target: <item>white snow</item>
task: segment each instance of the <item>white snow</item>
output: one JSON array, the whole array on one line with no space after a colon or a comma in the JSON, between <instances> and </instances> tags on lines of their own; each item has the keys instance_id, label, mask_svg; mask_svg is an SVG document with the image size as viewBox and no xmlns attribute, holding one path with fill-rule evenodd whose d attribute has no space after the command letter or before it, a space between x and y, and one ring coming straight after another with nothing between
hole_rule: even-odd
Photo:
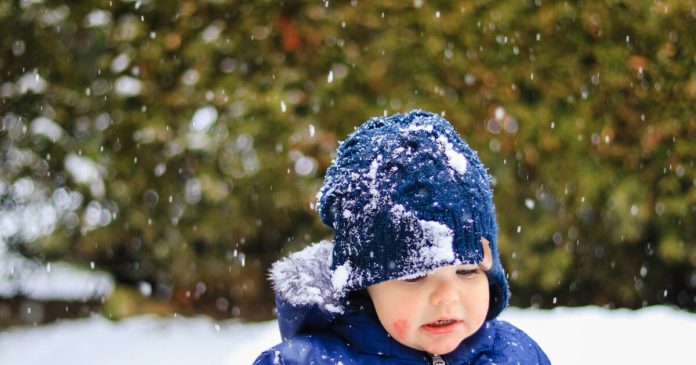
<instances>
[{"instance_id":1,"label":"white snow","mask_svg":"<svg viewBox=\"0 0 696 365\"><path fill-rule=\"evenodd\" d=\"M87 27L100 27L108 25L112 23L112 17L110 12L102 10L94 10L87 15L84 20L84 25Z\"/></svg>"},{"instance_id":2,"label":"white snow","mask_svg":"<svg viewBox=\"0 0 696 365\"><path fill-rule=\"evenodd\" d=\"M70 152L66 157L64 161L65 168L70 175L77 183L89 185L91 194L96 197L100 197L104 195L105 191L104 183L101 177L102 175L103 167L90 159Z\"/></svg>"},{"instance_id":3,"label":"white snow","mask_svg":"<svg viewBox=\"0 0 696 365\"><path fill-rule=\"evenodd\" d=\"M212 43L218 40L223 30L222 24L216 22L211 24L203 30L201 34L201 38L204 42L208 43Z\"/></svg>"},{"instance_id":4,"label":"white snow","mask_svg":"<svg viewBox=\"0 0 696 365\"><path fill-rule=\"evenodd\" d=\"M60 217L71 213L73 207L47 203L45 189L30 178L24 177L17 180L11 186L0 181L0 190L9 190L10 199L17 203L13 206L9 206L0 215L0 265L2 265L2 253L5 246L5 241L16 235L23 240L31 241L51 233L55 228Z\"/></svg>"},{"instance_id":5,"label":"white snow","mask_svg":"<svg viewBox=\"0 0 696 365\"><path fill-rule=\"evenodd\" d=\"M696 315L664 306L655 306L633 311L626 309L610 310L597 307L568 308L562 307L549 311L509 308L503 312L501 319L507 320L525 331L540 344L554 364L654 364L683 363L687 358L692 358L693 336L696 332Z\"/></svg>"},{"instance_id":6,"label":"white snow","mask_svg":"<svg viewBox=\"0 0 696 365\"><path fill-rule=\"evenodd\" d=\"M203 317L186 319L182 318L160 318L149 316L142 316L115 323L100 317L70 321L38 328L18 328L4 332L0 339L0 364L7 365L49 364L58 365L100 364L105 365L197 364L224 365L251 364L260 352L280 341L276 323L246 324L230 321L221 324Z\"/></svg>"},{"instance_id":7,"label":"white snow","mask_svg":"<svg viewBox=\"0 0 696 365\"><path fill-rule=\"evenodd\" d=\"M136 96L140 94L142 89L142 82L136 78L129 76L122 76L117 78L115 82L115 89L116 93L123 96L128 97Z\"/></svg>"},{"instance_id":8,"label":"white snow","mask_svg":"<svg viewBox=\"0 0 696 365\"><path fill-rule=\"evenodd\" d=\"M531 210L534 209L535 205L535 201L532 199L527 198L526 200L525 198L525 206L529 209Z\"/></svg>"},{"instance_id":9,"label":"white snow","mask_svg":"<svg viewBox=\"0 0 696 365\"><path fill-rule=\"evenodd\" d=\"M207 107L202 107L196 110L191 120L191 126L192 130L199 132L205 132L209 131L218 118L218 113L215 107L209 106L205 106Z\"/></svg>"},{"instance_id":10,"label":"white snow","mask_svg":"<svg viewBox=\"0 0 696 365\"><path fill-rule=\"evenodd\" d=\"M17 294L21 294L29 298L39 300L84 300L97 299L110 296L114 289L114 282L110 275L104 272L79 269L64 263L51 263L45 266L41 265L10 255L6 255L0 270L0 297L11 297Z\"/></svg>"},{"instance_id":11,"label":"white snow","mask_svg":"<svg viewBox=\"0 0 696 365\"><path fill-rule=\"evenodd\" d=\"M78 183L90 183L95 180L100 178L99 169L99 165L87 158L73 154L69 154L65 160L65 168L74 180Z\"/></svg>"},{"instance_id":12,"label":"white snow","mask_svg":"<svg viewBox=\"0 0 696 365\"><path fill-rule=\"evenodd\" d=\"M15 328L4 331L0 339L0 365L90 365L97 363L104 365L148 365L153 364L186 365L193 363L214 365L251 364L258 354L279 342L280 338L275 321L253 324L245 324L235 321L216 322L203 317L191 318L160 318L149 316L140 316L113 323L101 317L69 321L35 328ZM686 363L692 358L693 336L696 331L696 315L663 306L656 306L634 311L624 309L612 310L595 307L567 308L563 307L552 310L542 310L507 308L501 317L525 331L541 345L554 364L572 365L577 364L645 364Z\"/></svg>"},{"instance_id":13,"label":"white snow","mask_svg":"<svg viewBox=\"0 0 696 365\"><path fill-rule=\"evenodd\" d=\"M186 140L189 148L193 150L203 150L212 148L213 146L211 138L208 133L212 128L218 118L218 111L212 106L204 106L196 110L191 118L190 130L186 137Z\"/></svg>"},{"instance_id":14,"label":"white snow","mask_svg":"<svg viewBox=\"0 0 696 365\"><path fill-rule=\"evenodd\" d=\"M351 273L351 266L350 261L346 261L341 265L336 268L333 273L331 279L333 288L338 291L342 291L346 286L348 284L348 280Z\"/></svg>"},{"instance_id":15,"label":"white snow","mask_svg":"<svg viewBox=\"0 0 696 365\"><path fill-rule=\"evenodd\" d=\"M412 124L405 128L400 128L400 132L405 133L415 132L420 131L425 131L429 133L433 132L433 125L427 124L428 125Z\"/></svg>"},{"instance_id":16,"label":"white snow","mask_svg":"<svg viewBox=\"0 0 696 365\"><path fill-rule=\"evenodd\" d=\"M422 229L424 234L424 240L420 255L421 258L427 260L432 260L432 262L453 261L454 259L454 252L452 248L453 234L450 228L443 224L435 221L419 220Z\"/></svg>"},{"instance_id":17,"label":"white snow","mask_svg":"<svg viewBox=\"0 0 696 365\"><path fill-rule=\"evenodd\" d=\"M448 226L437 221L419 220L414 213L408 210L402 204L394 204L390 210L394 224L405 225L419 225L423 233L422 242L417 243L416 247L410 255L411 259L415 262L427 262L434 263L446 261L451 262L456 258L452 247L453 237L453 232ZM408 274L405 278L411 277ZM417 276L422 273L416 273Z\"/></svg>"},{"instance_id":18,"label":"white snow","mask_svg":"<svg viewBox=\"0 0 696 365\"><path fill-rule=\"evenodd\" d=\"M464 175L466 171L468 162L465 156L455 150L451 142L444 136L438 136L437 141L444 150L447 157L449 166L458 173ZM429 124L422 125L418 124L413 124L399 130L403 133L408 133L420 131L425 131L429 133L433 132L433 125Z\"/></svg>"},{"instance_id":19,"label":"white snow","mask_svg":"<svg viewBox=\"0 0 696 365\"><path fill-rule=\"evenodd\" d=\"M378 189L377 175L378 169L383 158L379 154L376 159L372 160L369 171L365 176L366 179L369 179L368 185L371 196L370 203L364 208L369 209L376 209L379 203L380 199L380 193Z\"/></svg>"},{"instance_id":20,"label":"white snow","mask_svg":"<svg viewBox=\"0 0 696 365\"><path fill-rule=\"evenodd\" d=\"M35 71L31 71L33 72L28 72L22 75L16 82L18 90L20 94L26 94L29 90L36 94L42 94L46 89L48 85L46 81Z\"/></svg>"},{"instance_id":21,"label":"white snow","mask_svg":"<svg viewBox=\"0 0 696 365\"><path fill-rule=\"evenodd\" d=\"M455 171L464 176L467 168L467 160L465 156L455 150L454 147L446 137L440 136L437 141L442 145L445 150L445 154L447 157L449 166Z\"/></svg>"},{"instance_id":22,"label":"white snow","mask_svg":"<svg viewBox=\"0 0 696 365\"><path fill-rule=\"evenodd\" d=\"M295 162L294 169L297 174L301 176L307 176L312 174L316 171L317 165L317 161L313 157L309 156L301 155Z\"/></svg>"},{"instance_id":23,"label":"white snow","mask_svg":"<svg viewBox=\"0 0 696 365\"><path fill-rule=\"evenodd\" d=\"M504 116L505 118L506 113L505 109L501 107L496 107L494 113L495 119L499 120L503 120Z\"/></svg>"},{"instance_id":24,"label":"white snow","mask_svg":"<svg viewBox=\"0 0 696 365\"><path fill-rule=\"evenodd\" d=\"M122 53L115 57L112 61L110 67L113 73L119 73L125 70L129 65L131 61L131 59L126 53Z\"/></svg>"},{"instance_id":25,"label":"white snow","mask_svg":"<svg viewBox=\"0 0 696 365\"><path fill-rule=\"evenodd\" d=\"M33 134L39 134L43 135L47 137L54 142L58 141L61 137L63 132L62 128L54 121L45 117L41 116L33 120L31 124L31 130Z\"/></svg>"},{"instance_id":26,"label":"white snow","mask_svg":"<svg viewBox=\"0 0 696 365\"><path fill-rule=\"evenodd\" d=\"M373 181L376 180L377 176L377 171L379 167L379 163L381 160L381 154L377 159L373 160L370 165L370 168L368 172L365 176L369 179Z\"/></svg>"}]
</instances>

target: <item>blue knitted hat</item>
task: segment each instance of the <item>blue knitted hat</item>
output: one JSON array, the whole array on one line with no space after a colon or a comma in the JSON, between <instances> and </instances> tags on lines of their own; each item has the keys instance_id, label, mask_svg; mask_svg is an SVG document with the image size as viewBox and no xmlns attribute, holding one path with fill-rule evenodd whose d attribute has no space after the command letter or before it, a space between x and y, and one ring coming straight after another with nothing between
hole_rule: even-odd
<instances>
[{"instance_id":1,"label":"blue knitted hat","mask_svg":"<svg viewBox=\"0 0 696 365\"><path fill-rule=\"evenodd\" d=\"M481 237L489 241L494 264L487 273L490 289L489 319L496 317L508 303L508 286L497 250L497 227L488 173L475 152L462 140L448 121L436 114L417 110L408 113L369 119L339 145L336 159L328 169L323 185L318 194L317 208L323 222L334 230L334 245L331 263L332 281L334 289L343 294L387 280L414 276L443 266L464 263L480 263L484 257Z\"/></svg>"}]
</instances>

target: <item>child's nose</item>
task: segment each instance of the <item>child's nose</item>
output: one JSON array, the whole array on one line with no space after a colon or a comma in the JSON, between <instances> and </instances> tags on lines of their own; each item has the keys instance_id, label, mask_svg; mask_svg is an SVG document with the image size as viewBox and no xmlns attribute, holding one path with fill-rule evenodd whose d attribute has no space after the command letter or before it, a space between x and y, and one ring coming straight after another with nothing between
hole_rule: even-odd
<instances>
[{"instance_id":1,"label":"child's nose","mask_svg":"<svg viewBox=\"0 0 696 365\"><path fill-rule=\"evenodd\" d=\"M436 285L431 295L431 304L436 305L448 304L456 302L459 298L458 293L455 286L448 280L440 280Z\"/></svg>"}]
</instances>

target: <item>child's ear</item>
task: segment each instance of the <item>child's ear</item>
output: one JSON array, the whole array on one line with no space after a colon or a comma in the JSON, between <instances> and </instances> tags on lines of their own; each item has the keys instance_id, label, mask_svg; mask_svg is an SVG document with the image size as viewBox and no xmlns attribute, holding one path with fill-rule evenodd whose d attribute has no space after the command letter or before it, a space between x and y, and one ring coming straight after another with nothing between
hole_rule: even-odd
<instances>
[{"instance_id":1,"label":"child's ear","mask_svg":"<svg viewBox=\"0 0 696 365\"><path fill-rule=\"evenodd\" d=\"M484 256L482 261L479 265L479 266L482 270L487 271L491 269L493 261L492 255L490 247L490 242L486 239L487 238L481 237L481 242Z\"/></svg>"}]
</instances>

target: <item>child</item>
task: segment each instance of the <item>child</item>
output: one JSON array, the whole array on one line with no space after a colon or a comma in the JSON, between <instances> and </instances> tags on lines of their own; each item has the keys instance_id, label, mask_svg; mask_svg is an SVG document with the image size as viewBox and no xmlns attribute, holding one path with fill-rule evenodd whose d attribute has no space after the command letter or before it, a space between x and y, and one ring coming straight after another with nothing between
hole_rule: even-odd
<instances>
[{"instance_id":1,"label":"child","mask_svg":"<svg viewBox=\"0 0 696 365\"><path fill-rule=\"evenodd\" d=\"M550 364L549 360L537 344L522 331L507 323L495 319L508 303L508 286L497 250L497 227L488 173L477 155L458 135L451 125L437 114L421 111L368 120L340 144L335 160L328 170L318 197L317 209L323 222L333 229L335 239L310 246L274 264L270 274L275 289L279 324L283 342L261 354L254 364Z\"/></svg>"}]
</instances>

